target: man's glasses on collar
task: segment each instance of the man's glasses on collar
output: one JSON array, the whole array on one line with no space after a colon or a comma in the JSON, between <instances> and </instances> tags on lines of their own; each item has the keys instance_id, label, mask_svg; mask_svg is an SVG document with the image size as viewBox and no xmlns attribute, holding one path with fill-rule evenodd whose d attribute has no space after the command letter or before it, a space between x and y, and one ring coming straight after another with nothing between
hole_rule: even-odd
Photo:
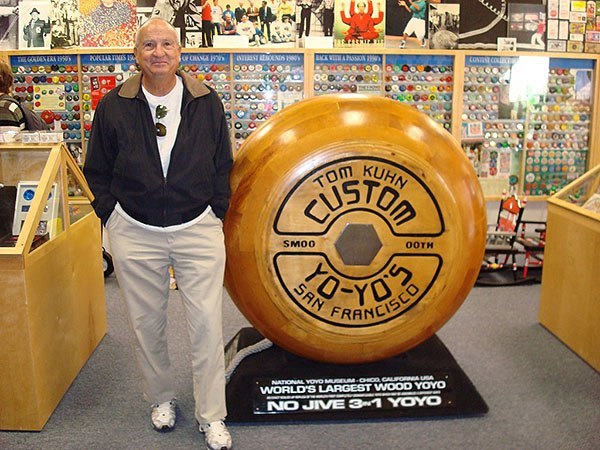
<instances>
[{"instance_id":1,"label":"man's glasses on collar","mask_svg":"<svg viewBox=\"0 0 600 450\"><path fill-rule=\"evenodd\" d=\"M157 105L155 112L155 116L157 121L155 124L156 128L156 133L158 137L164 137L167 133L167 129L165 125L159 122L163 118L167 116L168 110L166 106L162 105Z\"/></svg>"}]
</instances>

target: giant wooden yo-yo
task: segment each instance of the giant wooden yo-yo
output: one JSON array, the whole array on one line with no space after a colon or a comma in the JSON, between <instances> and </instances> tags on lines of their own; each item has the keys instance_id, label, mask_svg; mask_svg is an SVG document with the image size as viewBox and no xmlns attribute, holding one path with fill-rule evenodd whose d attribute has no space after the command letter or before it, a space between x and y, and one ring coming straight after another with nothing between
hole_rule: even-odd
<instances>
[{"instance_id":1,"label":"giant wooden yo-yo","mask_svg":"<svg viewBox=\"0 0 600 450\"><path fill-rule=\"evenodd\" d=\"M280 111L249 137L239 151L231 177L232 197L225 223L227 253L226 286L237 307L260 333L288 352L319 361L341 363L359 363L379 360L404 352L432 336L459 308L476 280L484 250L486 227L485 205L479 183L464 153L449 133L425 115L412 108L384 98L358 95L340 96L328 95L299 102Z\"/></svg>"}]
</instances>

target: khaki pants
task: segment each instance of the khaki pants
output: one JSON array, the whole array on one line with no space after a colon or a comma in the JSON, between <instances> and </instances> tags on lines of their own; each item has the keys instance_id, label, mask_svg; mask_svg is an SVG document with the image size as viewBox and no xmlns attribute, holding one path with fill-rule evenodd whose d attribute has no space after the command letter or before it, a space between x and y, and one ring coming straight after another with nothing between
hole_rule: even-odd
<instances>
[{"instance_id":1,"label":"khaki pants","mask_svg":"<svg viewBox=\"0 0 600 450\"><path fill-rule=\"evenodd\" d=\"M211 211L198 223L183 230L165 233L143 229L114 212L107 224L107 232L116 273L135 339L136 358L142 374L144 396L151 403L162 403L176 397L172 382L171 366L168 353L166 336L167 316L167 303L169 295L169 266L172 265L185 310L188 331L191 342L194 395L196 406L195 417L201 424L226 418L223 335L222 334L222 301L225 258L224 240L221 221Z\"/></svg>"}]
</instances>

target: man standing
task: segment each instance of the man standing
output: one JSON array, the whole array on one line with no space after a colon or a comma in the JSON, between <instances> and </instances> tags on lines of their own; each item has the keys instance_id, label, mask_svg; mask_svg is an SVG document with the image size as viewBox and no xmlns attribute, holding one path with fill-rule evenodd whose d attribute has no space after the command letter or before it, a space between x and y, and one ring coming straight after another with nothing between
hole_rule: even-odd
<instances>
[{"instance_id":1,"label":"man standing","mask_svg":"<svg viewBox=\"0 0 600 450\"><path fill-rule=\"evenodd\" d=\"M191 344L195 413L209 450L228 450L231 446L231 437L223 421L226 415L223 341L222 334L222 301L225 252L221 219L227 210L230 196L229 177L232 161L230 138L222 104L215 91L187 74L177 70L182 54L176 31L165 19L153 17L139 27L133 52L142 72L109 92L100 102L95 113L84 171L95 198L92 204L106 229L124 302L135 339L136 358L142 375L144 396L151 404L151 421L155 429L165 431L174 428L176 420L176 403L166 337L169 266L173 267L185 312Z\"/></svg>"},{"instance_id":2,"label":"man standing","mask_svg":"<svg viewBox=\"0 0 600 450\"><path fill-rule=\"evenodd\" d=\"M323 0L320 7L323 9L323 28L324 36L328 37L333 36L334 14L334 0Z\"/></svg>"},{"instance_id":3,"label":"man standing","mask_svg":"<svg viewBox=\"0 0 600 450\"><path fill-rule=\"evenodd\" d=\"M231 8L230 4L226 4L226 7L222 14L222 23L225 22L227 16L228 16L233 20L231 21L235 23L235 17L234 13L231 9Z\"/></svg>"},{"instance_id":4,"label":"man standing","mask_svg":"<svg viewBox=\"0 0 600 450\"><path fill-rule=\"evenodd\" d=\"M249 0L249 6L246 11L249 21L254 23L258 23L259 19L259 12L258 8L254 5L252 0Z\"/></svg>"},{"instance_id":5,"label":"man standing","mask_svg":"<svg viewBox=\"0 0 600 450\"><path fill-rule=\"evenodd\" d=\"M307 37L310 35L311 21L312 4L312 0L299 0L298 5L301 9L301 18L300 23L299 38L302 38L304 33Z\"/></svg>"},{"instance_id":6,"label":"man standing","mask_svg":"<svg viewBox=\"0 0 600 450\"><path fill-rule=\"evenodd\" d=\"M426 23L427 4L425 0L398 0L399 6L403 7L412 14L411 18L404 29L403 36L400 46L400 48L404 48L406 44L406 40L410 35L414 33L420 43L421 47L425 47Z\"/></svg>"},{"instance_id":7,"label":"man standing","mask_svg":"<svg viewBox=\"0 0 600 450\"><path fill-rule=\"evenodd\" d=\"M24 37L28 47L45 47L44 37L50 32L50 22L40 19L39 12L35 7L30 12L31 20L23 27Z\"/></svg>"},{"instance_id":8,"label":"man standing","mask_svg":"<svg viewBox=\"0 0 600 450\"><path fill-rule=\"evenodd\" d=\"M202 36L202 47L212 47L213 45L212 39L213 35L213 31L212 29L213 25L212 16L212 6L209 0L202 0L201 8Z\"/></svg>"},{"instance_id":9,"label":"man standing","mask_svg":"<svg viewBox=\"0 0 600 450\"><path fill-rule=\"evenodd\" d=\"M221 7L218 3L218 0L213 0L213 3L211 11L212 21L212 25L213 37L216 35L221 34L221 27L223 11Z\"/></svg>"},{"instance_id":10,"label":"man standing","mask_svg":"<svg viewBox=\"0 0 600 450\"><path fill-rule=\"evenodd\" d=\"M236 23L237 23L241 22L242 18L246 13L246 9L243 7L243 3L244 2L240 1L235 9L234 13L235 15L235 19Z\"/></svg>"},{"instance_id":11,"label":"man standing","mask_svg":"<svg viewBox=\"0 0 600 450\"><path fill-rule=\"evenodd\" d=\"M262 5L259 9L259 14L261 27L261 31L265 34L265 27L266 29L267 37L270 42L271 40L271 26L272 16L273 16L271 7L267 6L267 1L263 0Z\"/></svg>"}]
</instances>

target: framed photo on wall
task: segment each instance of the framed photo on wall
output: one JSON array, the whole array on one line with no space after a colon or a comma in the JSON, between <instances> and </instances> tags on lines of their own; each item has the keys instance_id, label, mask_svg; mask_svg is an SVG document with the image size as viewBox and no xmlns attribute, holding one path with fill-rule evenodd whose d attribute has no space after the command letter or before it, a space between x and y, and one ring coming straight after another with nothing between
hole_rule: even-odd
<instances>
[{"instance_id":1,"label":"framed photo on wall","mask_svg":"<svg viewBox=\"0 0 600 450\"><path fill-rule=\"evenodd\" d=\"M19 5L19 24L20 28L19 39L19 49L39 48L50 49L51 45L51 21L50 17L51 11L51 6L50 2L21 2Z\"/></svg>"}]
</instances>

